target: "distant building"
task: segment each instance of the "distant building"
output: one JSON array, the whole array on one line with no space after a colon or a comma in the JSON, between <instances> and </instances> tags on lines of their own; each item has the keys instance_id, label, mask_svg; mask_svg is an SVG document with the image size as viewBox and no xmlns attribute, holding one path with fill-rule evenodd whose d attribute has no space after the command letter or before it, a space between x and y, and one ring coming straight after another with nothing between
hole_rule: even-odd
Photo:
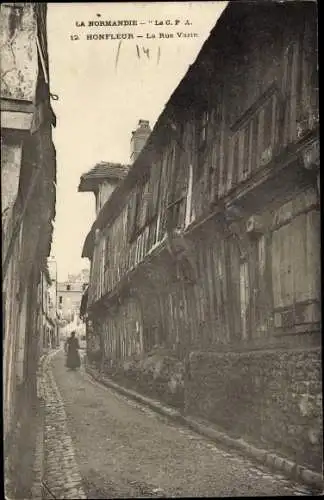
<instances>
[{"instance_id":1,"label":"distant building","mask_svg":"<svg viewBox=\"0 0 324 500\"><path fill-rule=\"evenodd\" d=\"M43 352L56 346L56 311L53 316L53 311L51 294L53 285L50 276L48 265L46 265L43 271L41 276L41 280L39 285L40 289L42 317L42 335L40 339L40 351Z\"/></svg>"},{"instance_id":2,"label":"distant building","mask_svg":"<svg viewBox=\"0 0 324 500\"><path fill-rule=\"evenodd\" d=\"M50 279L49 294L49 299L50 303L49 307L50 311L50 315L53 319L57 317L57 263L54 257L49 257L47 263L49 274Z\"/></svg>"},{"instance_id":3,"label":"distant building","mask_svg":"<svg viewBox=\"0 0 324 500\"><path fill-rule=\"evenodd\" d=\"M82 283L88 283L89 281L89 276L90 272L89 269L83 269L77 274L68 274L68 278L67 281L73 283L81 282Z\"/></svg>"},{"instance_id":4,"label":"distant building","mask_svg":"<svg viewBox=\"0 0 324 500\"><path fill-rule=\"evenodd\" d=\"M87 281L75 281L71 281L59 282L57 286L57 309L59 318L68 322L72 322L77 317L79 317L80 308L82 296L87 287L88 283Z\"/></svg>"},{"instance_id":5,"label":"distant building","mask_svg":"<svg viewBox=\"0 0 324 500\"><path fill-rule=\"evenodd\" d=\"M54 257L49 257L47 261L47 265L49 274L50 282L48 286L48 315L50 320L53 324L53 330L51 334L51 347L55 347L59 344L58 333L58 325L57 302L57 263Z\"/></svg>"}]
</instances>

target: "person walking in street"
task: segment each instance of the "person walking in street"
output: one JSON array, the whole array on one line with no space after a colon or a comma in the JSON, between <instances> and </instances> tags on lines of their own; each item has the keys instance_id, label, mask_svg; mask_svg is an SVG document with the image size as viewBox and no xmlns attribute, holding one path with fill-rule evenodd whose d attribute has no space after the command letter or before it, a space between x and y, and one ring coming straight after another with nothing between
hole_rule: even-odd
<instances>
[{"instance_id":1,"label":"person walking in street","mask_svg":"<svg viewBox=\"0 0 324 500\"><path fill-rule=\"evenodd\" d=\"M67 355L66 362L66 367L72 370L79 368L81 364L79 352L78 353L79 348L80 348L78 339L75 336L75 331L73 331L70 336L67 340L65 344L65 351Z\"/></svg>"}]
</instances>

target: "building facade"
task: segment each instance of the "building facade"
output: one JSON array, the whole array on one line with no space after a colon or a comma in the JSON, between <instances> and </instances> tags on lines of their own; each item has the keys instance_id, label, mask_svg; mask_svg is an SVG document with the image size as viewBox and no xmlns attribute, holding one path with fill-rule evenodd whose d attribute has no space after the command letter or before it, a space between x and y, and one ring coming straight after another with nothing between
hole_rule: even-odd
<instances>
[{"instance_id":1,"label":"building facade","mask_svg":"<svg viewBox=\"0 0 324 500\"><path fill-rule=\"evenodd\" d=\"M57 287L57 310L59 318L68 322L73 321L75 317L79 317L80 308L82 296L88 285L89 281L89 271L83 270L80 274L75 276L69 275L67 281L63 282L58 282Z\"/></svg>"},{"instance_id":2,"label":"building facade","mask_svg":"<svg viewBox=\"0 0 324 500\"><path fill-rule=\"evenodd\" d=\"M58 325L57 302L57 289L58 285L57 280L57 263L54 257L50 256L47 261L48 270L49 272L50 282L48 292L49 308L48 312L50 320L53 325L52 334L51 336L52 340L52 346L59 346L59 330Z\"/></svg>"},{"instance_id":3,"label":"building facade","mask_svg":"<svg viewBox=\"0 0 324 500\"><path fill-rule=\"evenodd\" d=\"M4 419L4 445L7 471L14 466L21 453L20 435L30 434L26 427L32 424L31 413L35 407L36 387L36 373L42 335L42 318L40 286L42 275L50 249L53 229L52 222L55 216L56 170L55 149L52 140L52 130L55 120L50 101L46 28L46 4L24 3L1 4L1 147L2 206L3 338L3 397ZM24 497L26 485L27 472L21 475L17 472L9 486L8 496ZM10 472L5 479L10 482Z\"/></svg>"},{"instance_id":4,"label":"building facade","mask_svg":"<svg viewBox=\"0 0 324 500\"><path fill-rule=\"evenodd\" d=\"M155 346L163 346L185 363L184 410L210 420L224 429L279 450L298 462L320 470L322 449L322 421L320 333L320 272L319 152L317 57L317 13L315 3L252 3L230 2L215 26L196 60L172 95L146 143L126 177L115 189L100 211L85 241L83 255L91 260L87 315L100 339L103 356L109 365L147 353Z\"/></svg>"},{"instance_id":5,"label":"building facade","mask_svg":"<svg viewBox=\"0 0 324 500\"><path fill-rule=\"evenodd\" d=\"M86 173L81 176L80 183L78 189L79 192L93 192L95 199L96 218L104 206L119 183L127 176L129 169L129 165L125 165L118 163L106 162L102 161L96 165ZM91 359L94 355L95 350L97 357L101 357L100 350L100 338L96 330L92 329L92 323L91 319L88 320L87 310L89 286L86 286L80 304L80 309L79 314L83 324L84 322L87 341L88 358ZM137 130L132 133L131 152L131 157L135 158L140 146L139 142L143 145L143 129L142 122L145 122L146 139L148 135L149 126L147 121L141 120ZM97 272L91 262L90 276L93 268L94 270L92 276ZM139 134L136 133L139 129Z\"/></svg>"},{"instance_id":6,"label":"building facade","mask_svg":"<svg viewBox=\"0 0 324 500\"><path fill-rule=\"evenodd\" d=\"M41 303L42 305L42 330L41 351L44 352L49 349L52 349L59 346L56 304L57 281L56 283L56 262L52 259L48 259L47 264L42 273L40 284L40 292L42 299Z\"/></svg>"}]
</instances>

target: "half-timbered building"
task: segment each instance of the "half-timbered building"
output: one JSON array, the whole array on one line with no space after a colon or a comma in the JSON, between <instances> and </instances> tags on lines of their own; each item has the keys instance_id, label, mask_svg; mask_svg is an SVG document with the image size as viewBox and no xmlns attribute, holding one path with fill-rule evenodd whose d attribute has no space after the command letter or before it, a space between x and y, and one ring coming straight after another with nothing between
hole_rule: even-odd
<instances>
[{"instance_id":1,"label":"half-timbered building","mask_svg":"<svg viewBox=\"0 0 324 500\"><path fill-rule=\"evenodd\" d=\"M156 345L163 346L186 362L185 410L211 420L226 429L270 443L301 462L316 466L321 462L320 301L320 231L316 4L312 2L256 3L230 2L185 76L170 98L145 145L126 176L117 186L100 210L84 244L83 255L91 260L91 275L88 296L88 315L101 339L104 358L111 364L135 355L143 355Z\"/></svg>"}]
</instances>

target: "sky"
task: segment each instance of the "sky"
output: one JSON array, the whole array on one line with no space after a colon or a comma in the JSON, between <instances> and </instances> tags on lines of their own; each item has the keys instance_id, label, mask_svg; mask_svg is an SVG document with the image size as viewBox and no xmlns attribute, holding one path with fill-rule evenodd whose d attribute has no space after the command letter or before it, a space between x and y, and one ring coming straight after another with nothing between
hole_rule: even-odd
<instances>
[{"instance_id":1,"label":"sky","mask_svg":"<svg viewBox=\"0 0 324 500\"><path fill-rule=\"evenodd\" d=\"M80 176L101 161L129 163L131 133L136 127L139 119L149 120L152 129L170 96L197 56L202 45L228 2L198 2L127 3L48 3L48 43L51 93L58 95L58 100L52 100L52 106L57 118L57 125L52 134L57 154L57 201L53 243L51 255L57 259L59 282L67 279L68 274L74 274L89 266L88 260L81 258L83 243L95 218L95 199L93 193L77 193ZM136 21L138 25L118 26L89 26L89 22L122 20ZM130 35L128 39L112 39L111 35L118 34ZM108 37L102 40L86 37L100 34ZM195 34L199 36L179 36L178 33ZM165 21L171 21L174 25L168 25Z\"/></svg>"}]
</instances>

